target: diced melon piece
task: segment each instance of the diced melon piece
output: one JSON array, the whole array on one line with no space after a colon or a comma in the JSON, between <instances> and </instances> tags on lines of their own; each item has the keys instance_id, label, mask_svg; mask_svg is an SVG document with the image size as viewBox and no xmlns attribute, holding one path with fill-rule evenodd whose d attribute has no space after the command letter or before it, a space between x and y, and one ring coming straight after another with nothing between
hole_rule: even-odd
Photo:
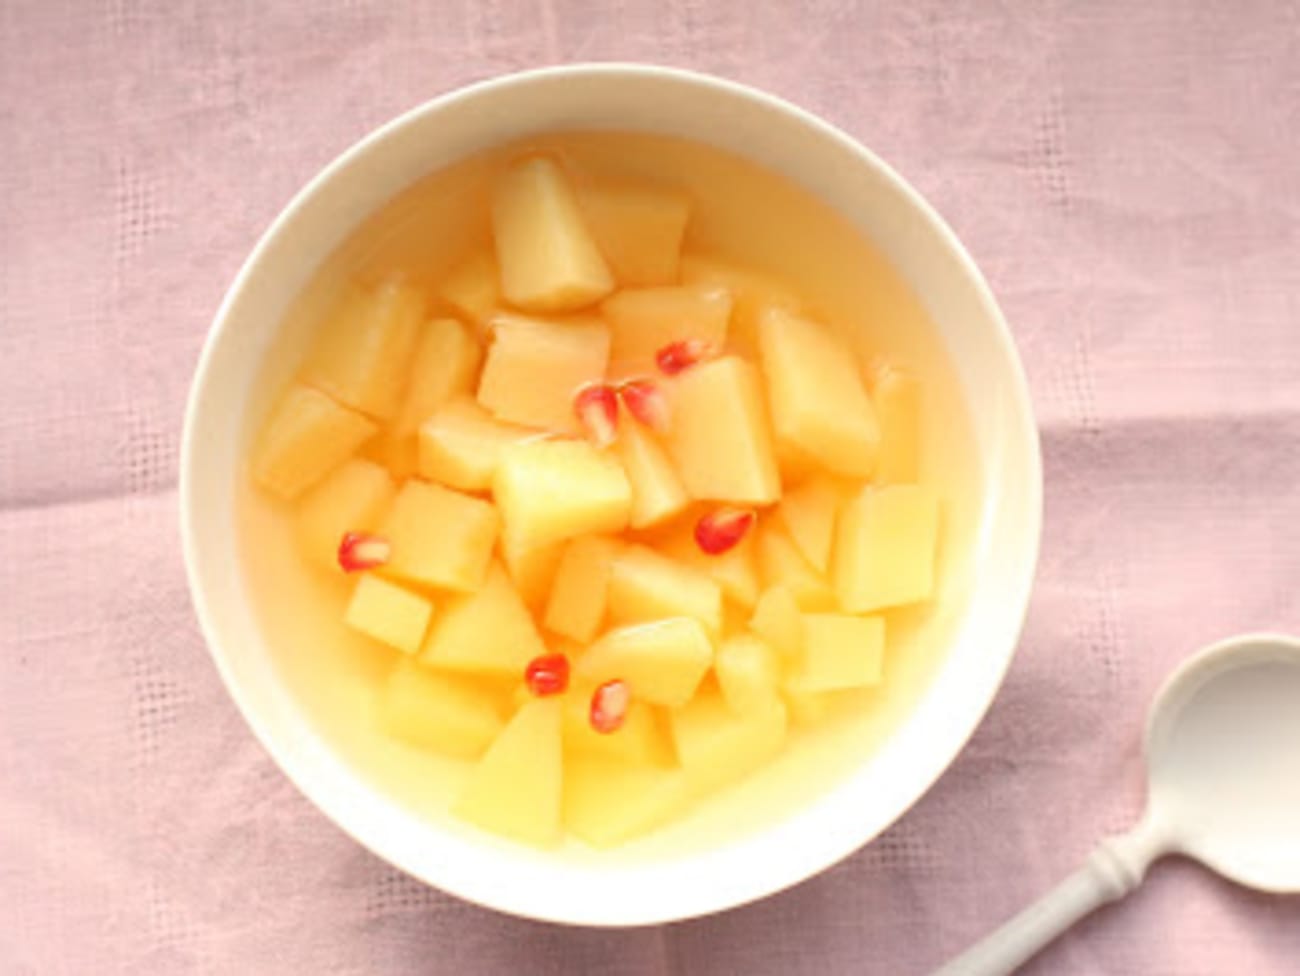
<instances>
[{"instance_id":1,"label":"diced melon piece","mask_svg":"<svg viewBox=\"0 0 1300 976\"><path fill-rule=\"evenodd\" d=\"M493 483L493 493L505 523L507 535L521 544L542 545L586 534L616 533L626 528L631 504L631 488L622 466L615 456L601 451L584 440L533 440L510 445L502 452Z\"/></svg>"},{"instance_id":2,"label":"diced melon piece","mask_svg":"<svg viewBox=\"0 0 1300 976\"><path fill-rule=\"evenodd\" d=\"M668 450L689 493L696 499L765 505L776 501L781 493L769 424L756 368L739 358L728 356L692 367L680 375L672 389L672 425L667 440Z\"/></svg>"},{"instance_id":3,"label":"diced melon piece","mask_svg":"<svg viewBox=\"0 0 1300 976\"><path fill-rule=\"evenodd\" d=\"M767 382L773 429L778 440L790 442L818 460L828 470L849 477L868 477L874 469L881 434L852 352L826 327L775 307L764 312L758 322L763 371Z\"/></svg>"},{"instance_id":4,"label":"diced melon piece","mask_svg":"<svg viewBox=\"0 0 1300 976\"><path fill-rule=\"evenodd\" d=\"M580 195L580 203L590 231L615 278L624 288L674 283L677 279L680 250L691 207L689 196L678 190L645 185L606 185L587 188Z\"/></svg>"},{"instance_id":5,"label":"diced melon piece","mask_svg":"<svg viewBox=\"0 0 1300 976\"><path fill-rule=\"evenodd\" d=\"M581 432L573 403L575 393L583 386L604 380L609 351L609 329L598 320L550 321L501 314L492 320L492 340L478 388L478 401L500 420L558 432Z\"/></svg>"},{"instance_id":6,"label":"diced melon piece","mask_svg":"<svg viewBox=\"0 0 1300 976\"><path fill-rule=\"evenodd\" d=\"M614 280L585 223L568 179L555 161L542 155L519 160L501 177L493 196L491 217L501 276L501 289L507 301L519 308L534 311L566 311L588 306L613 290Z\"/></svg>"},{"instance_id":7,"label":"diced melon piece","mask_svg":"<svg viewBox=\"0 0 1300 976\"><path fill-rule=\"evenodd\" d=\"M831 711L833 692L815 692L796 689L787 686L782 689L782 698L786 705L788 717L791 723L803 727L813 726L823 721Z\"/></svg>"},{"instance_id":8,"label":"diced melon piece","mask_svg":"<svg viewBox=\"0 0 1300 976\"><path fill-rule=\"evenodd\" d=\"M483 358L483 350L470 328L454 318L437 318L425 324L416 348L409 381L401 407L392 424L393 432L403 436L413 436L421 424L440 407L456 396L471 394L475 389L478 370Z\"/></svg>"},{"instance_id":9,"label":"diced melon piece","mask_svg":"<svg viewBox=\"0 0 1300 976\"><path fill-rule=\"evenodd\" d=\"M775 513L804 557L822 574L828 569L835 522L842 499L842 488L830 478L824 476L811 479L796 488L785 491Z\"/></svg>"},{"instance_id":10,"label":"diced melon piece","mask_svg":"<svg viewBox=\"0 0 1300 976\"><path fill-rule=\"evenodd\" d=\"M390 675L378 703L380 725L389 734L418 746L465 759L478 759L504 727L499 698L479 685L455 676L435 672L410 659L402 659Z\"/></svg>"},{"instance_id":11,"label":"diced melon piece","mask_svg":"<svg viewBox=\"0 0 1300 976\"><path fill-rule=\"evenodd\" d=\"M403 485L379 531L392 545L391 559L381 569L382 574L420 585L472 592L482 584L499 531L499 519L496 509L486 501L436 485L412 479Z\"/></svg>"},{"instance_id":12,"label":"diced melon piece","mask_svg":"<svg viewBox=\"0 0 1300 976\"><path fill-rule=\"evenodd\" d=\"M643 835L666 823L683 811L690 798L685 777L681 770L642 765L631 765L605 759L582 757L566 763L564 779L563 821L568 830L581 840L598 849L610 848Z\"/></svg>"},{"instance_id":13,"label":"diced melon piece","mask_svg":"<svg viewBox=\"0 0 1300 976\"><path fill-rule=\"evenodd\" d=\"M884 365L876 370L873 398L880 429L880 442L875 477L879 483L914 483L918 480L921 432L922 389L920 381L909 371L898 366Z\"/></svg>"},{"instance_id":14,"label":"diced melon piece","mask_svg":"<svg viewBox=\"0 0 1300 976\"><path fill-rule=\"evenodd\" d=\"M723 698L730 709L738 715L769 709L777 702L780 676L780 663L776 652L763 640L751 634L738 634L728 638L721 643L717 651L714 667Z\"/></svg>"},{"instance_id":15,"label":"diced melon piece","mask_svg":"<svg viewBox=\"0 0 1300 976\"><path fill-rule=\"evenodd\" d=\"M366 574L358 580L344 615L345 624L383 643L409 654L418 652L433 613L432 603L423 597L377 576Z\"/></svg>"},{"instance_id":16,"label":"diced melon piece","mask_svg":"<svg viewBox=\"0 0 1300 976\"><path fill-rule=\"evenodd\" d=\"M706 574L638 544L622 549L611 562L608 598L608 617L611 624L637 623L656 620L663 617L687 616L698 620L713 634L720 633L722 622L722 591L718 584Z\"/></svg>"},{"instance_id":17,"label":"diced melon piece","mask_svg":"<svg viewBox=\"0 0 1300 976\"><path fill-rule=\"evenodd\" d=\"M450 271L437 289L438 296L459 313L481 328L485 326L489 318L500 309L501 302L499 271L495 256L489 249L483 249L472 254Z\"/></svg>"},{"instance_id":18,"label":"diced melon piece","mask_svg":"<svg viewBox=\"0 0 1300 976\"><path fill-rule=\"evenodd\" d=\"M376 425L366 417L337 403L327 394L301 384L293 384L283 395L264 426L255 450L252 466L254 480L262 487L280 498L291 500L318 482L356 452L377 430Z\"/></svg>"},{"instance_id":19,"label":"diced melon piece","mask_svg":"<svg viewBox=\"0 0 1300 976\"><path fill-rule=\"evenodd\" d=\"M507 445L542 435L531 429L498 421L472 398L455 398L442 406L421 425L419 432L418 471L422 476L459 490L473 492L489 490L502 452Z\"/></svg>"},{"instance_id":20,"label":"diced melon piece","mask_svg":"<svg viewBox=\"0 0 1300 976\"><path fill-rule=\"evenodd\" d=\"M456 815L486 830L529 844L548 846L559 841L561 828L563 765L561 730L561 702L555 698L535 700L523 706L500 733L471 773L465 788L453 806Z\"/></svg>"},{"instance_id":21,"label":"diced melon piece","mask_svg":"<svg viewBox=\"0 0 1300 976\"><path fill-rule=\"evenodd\" d=\"M626 680L635 699L670 707L678 707L690 700L713 662L713 647L708 635L698 620L688 617L668 617L651 622L615 628L606 633L578 658L574 668L574 676L594 686L609 680Z\"/></svg>"},{"instance_id":22,"label":"diced melon piece","mask_svg":"<svg viewBox=\"0 0 1300 976\"><path fill-rule=\"evenodd\" d=\"M939 509L936 493L929 486L895 485L879 487L866 486L847 504L839 517L833 563L833 580L843 610L858 613L923 601L931 596L934 584L934 565L938 533Z\"/></svg>"},{"instance_id":23,"label":"diced melon piece","mask_svg":"<svg viewBox=\"0 0 1300 976\"><path fill-rule=\"evenodd\" d=\"M619 543L612 539L596 536L584 536L565 544L546 607L545 623L546 629L584 643L593 640L603 623L606 613L611 564L619 548Z\"/></svg>"},{"instance_id":24,"label":"diced melon piece","mask_svg":"<svg viewBox=\"0 0 1300 976\"><path fill-rule=\"evenodd\" d=\"M562 557L565 546L564 542L547 543L540 545L521 543L508 534L503 534L500 540L501 557L508 573L525 604L532 612L540 612L546 605L550 590Z\"/></svg>"},{"instance_id":25,"label":"diced melon piece","mask_svg":"<svg viewBox=\"0 0 1300 976\"><path fill-rule=\"evenodd\" d=\"M818 692L875 686L882 678L885 641L885 625L882 617L863 617L831 613L812 613L804 616L804 649L800 660L787 676L787 686L795 691Z\"/></svg>"},{"instance_id":26,"label":"diced melon piece","mask_svg":"<svg viewBox=\"0 0 1300 976\"><path fill-rule=\"evenodd\" d=\"M642 701L631 701L622 725L612 732L598 732L592 727L589 716L591 699L595 687L584 684L573 688L565 695L564 716L564 741L566 754L592 756L632 763L665 765L671 762L671 748L657 719L654 707Z\"/></svg>"},{"instance_id":27,"label":"diced melon piece","mask_svg":"<svg viewBox=\"0 0 1300 976\"><path fill-rule=\"evenodd\" d=\"M778 585L767 588L760 596L749 622L749 628L775 650L786 665L798 661L802 654L804 639L804 625L802 612L792 592L786 586Z\"/></svg>"},{"instance_id":28,"label":"diced melon piece","mask_svg":"<svg viewBox=\"0 0 1300 976\"><path fill-rule=\"evenodd\" d=\"M677 755L692 790L697 795L714 790L745 778L767 763L779 753L786 737L787 719L784 703L778 702L769 707L738 716L729 709L718 690L708 689L699 694L687 705L670 713L670 728Z\"/></svg>"},{"instance_id":29,"label":"diced melon piece","mask_svg":"<svg viewBox=\"0 0 1300 976\"><path fill-rule=\"evenodd\" d=\"M371 461L356 458L347 460L301 497L297 512L297 533L301 549L315 564L341 573L337 556L342 536L347 532L371 532L377 528L396 493L396 487L388 471Z\"/></svg>"},{"instance_id":30,"label":"diced melon piece","mask_svg":"<svg viewBox=\"0 0 1300 976\"><path fill-rule=\"evenodd\" d=\"M755 533L751 530L734 546L720 554L710 554L703 551L695 539L693 522L687 520L658 543L658 547L665 555L707 574L720 586L725 597L746 610L754 606L759 594L760 586L754 547Z\"/></svg>"},{"instance_id":31,"label":"diced melon piece","mask_svg":"<svg viewBox=\"0 0 1300 976\"><path fill-rule=\"evenodd\" d=\"M760 526L756 547L759 570L764 587L782 586L788 589L800 607L806 610L835 609L837 596L830 584L801 553L783 526L775 521L769 521Z\"/></svg>"},{"instance_id":32,"label":"diced melon piece","mask_svg":"<svg viewBox=\"0 0 1300 976\"><path fill-rule=\"evenodd\" d=\"M425 306L424 296L414 285L392 278L370 289L353 288L318 332L316 341L303 368L303 380L329 394L343 404L380 419L392 419L400 404Z\"/></svg>"},{"instance_id":33,"label":"diced melon piece","mask_svg":"<svg viewBox=\"0 0 1300 976\"><path fill-rule=\"evenodd\" d=\"M653 433L624 412L620 414L615 449L621 460L631 486L633 500L628 522L632 528L647 528L667 521L679 514L689 505L690 499L675 468Z\"/></svg>"},{"instance_id":34,"label":"diced melon piece","mask_svg":"<svg viewBox=\"0 0 1300 976\"><path fill-rule=\"evenodd\" d=\"M732 294L733 308L728 333L730 350L756 360L759 352L757 319L766 308L776 306L800 313L805 307L797 293L786 283L764 272L708 257L696 255L683 255L680 264L680 279L683 285L708 285L724 287Z\"/></svg>"},{"instance_id":35,"label":"diced melon piece","mask_svg":"<svg viewBox=\"0 0 1300 976\"><path fill-rule=\"evenodd\" d=\"M726 290L716 286L700 285L696 286L672 286L618 291L602 303L601 312L611 329L610 371L617 375L635 375L654 371L657 351L672 342L689 339L698 339L721 351L724 346L732 304L731 296Z\"/></svg>"},{"instance_id":36,"label":"diced melon piece","mask_svg":"<svg viewBox=\"0 0 1300 976\"><path fill-rule=\"evenodd\" d=\"M524 602L503 568L494 562L482 587L475 593L457 596L443 604L421 652L421 660L428 665L450 670L520 679L529 661L547 651Z\"/></svg>"}]
</instances>

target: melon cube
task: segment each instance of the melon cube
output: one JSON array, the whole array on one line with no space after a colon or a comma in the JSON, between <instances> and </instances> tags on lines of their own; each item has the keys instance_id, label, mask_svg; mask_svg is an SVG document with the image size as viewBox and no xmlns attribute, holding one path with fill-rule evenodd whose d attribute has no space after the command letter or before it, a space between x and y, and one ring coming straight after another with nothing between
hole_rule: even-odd
<instances>
[{"instance_id":1,"label":"melon cube","mask_svg":"<svg viewBox=\"0 0 1300 976\"><path fill-rule=\"evenodd\" d=\"M253 478L262 488L283 499L292 500L314 485L354 454L377 430L376 425L366 417L337 403L327 394L301 384L293 384L283 395L264 426L255 449L252 465Z\"/></svg>"},{"instance_id":2,"label":"melon cube","mask_svg":"<svg viewBox=\"0 0 1300 976\"><path fill-rule=\"evenodd\" d=\"M683 255L680 264L680 280L683 285L705 285L725 288L732 296L733 306L728 333L729 349L752 359L758 359L758 318L767 307L780 307L796 312L804 311L804 303L790 286L776 277L757 270L698 255Z\"/></svg>"},{"instance_id":3,"label":"melon cube","mask_svg":"<svg viewBox=\"0 0 1300 976\"><path fill-rule=\"evenodd\" d=\"M835 481L825 476L812 478L796 488L785 491L776 510L776 515L801 553L818 572L825 573L828 568L836 518L842 499L842 489Z\"/></svg>"},{"instance_id":4,"label":"melon cube","mask_svg":"<svg viewBox=\"0 0 1300 976\"><path fill-rule=\"evenodd\" d=\"M623 548L611 562L608 595L608 617L611 624L641 623L667 617L690 617L701 622L711 635L720 633L722 624L722 592L720 586L706 574L643 546L636 545Z\"/></svg>"},{"instance_id":5,"label":"melon cube","mask_svg":"<svg viewBox=\"0 0 1300 976\"><path fill-rule=\"evenodd\" d=\"M689 493L696 499L760 505L772 504L780 497L780 484L758 371L746 361L730 356L696 365L680 375L672 388L673 423L667 439L668 450Z\"/></svg>"},{"instance_id":6,"label":"melon cube","mask_svg":"<svg viewBox=\"0 0 1300 976\"><path fill-rule=\"evenodd\" d=\"M388 734L418 746L459 758L476 759L482 755L504 726L499 697L471 681L433 671L410 659L402 659L390 675L378 703L380 725Z\"/></svg>"},{"instance_id":7,"label":"melon cube","mask_svg":"<svg viewBox=\"0 0 1300 976\"><path fill-rule=\"evenodd\" d=\"M799 606L806 610L836 609L836 594L830 584L801 553L785 529L779 522L769 521L760 526L756 546L759 571L764 587L781 586L786 588L794 597Z\"/></svg>"},{"instance_id":8,"label":"melon cube","mask_svg":"<svg viewBox=\"0 0 1300 976\"><path fill-rule=\"evenodd\" d=\"M503 295L511 305L530 311L567 311L590 305L613 290L614 280L585 223L568 179L553 158L534 156L518 161L501 178L493 194L491 215Z\"/></svg>"},{"instance_id":9,"label":"melon cube","mask_svg":"<svg viewBox=\"0 0 1300 976\"><path fill-rule=\"evenodd\" d=\"M688 705L670 712L670 729L676 752L692 792L699 795L739 781L765 765L778 754L784 743L787 729L787 716L784 704L778 701L770 707L738 715L730 710L717 690L707 689L695 697Z\"/></svg>"},{"instance_id":10,"label":"melon cube","mask_svg":"<svg viewBox=\"0 0 1300 976\"><path fill-rule=\"evenodd\" d=\"M766 589L760 596L749 621L749 629L775 650L784 664L789 665L801 659L804 642L804 620L802 612L792 592L786 586L776 585Z\"/></svg>"},{"instance_id":11,"label":"melon cube","mask_svg":"<svg viewBox=\"0 0 1300 976\"><path fill-rule=\"evenodd\" d=\"M474 400L466 397L458 397L447 402L421 425L418 436L418 471L424 477L462 491L477 492L489 490L502 452L506 446L526 439L541 436L531 429L498 421Z\"/></svg>"},{"instance_id":12,"label":"melon cube","mask_svg":"<svg viewBox=\"0 0 1300 976\"><path fill-rule=\"evenodd\" d=\"M492 320L493 341L488 351L477 394L479 402L501 420L562 433L579 433L581 429L573 404L575 393L586 385L604 380L610 343L608 327L596 320L550 321L501 314Z\"/></svg>"},{"instance_id":13,"label":"melon cube","mask_svg":"<svg viewBox=\"0 0 1300 976\"><path fill-rule=\"evenodd\" d=\"M676 528L658 544L660 551L671 558L707 574L721 587L724 597L746 610L752 608L759 596L760 586L754 547L755 532L748 532L738 543L722 553L710 554L703 551L695 539L693 522L687 521Z\"/></svg>"},{"instance_id":14,"label":"melon cube","mask_svg":"<svg viewBox=\"0 0 1300 976\"><path fill-rule=\"evenodd\" d=\"M482 585L498 534L499 518L496 509L486 501L436 485L412 479L405 482L379 531L392 545L391 557L381 570L384 575L419 585L471 592Z\"/></svg>"},{"instance_id":15,"label":"melon cube","mask_svg":"<svg viewBox=\"0 0 1300 976\"><path fill-rule=\"evenodd\" d=\"M580 194L580 203L590 231L616 280L625 288L674 283L677 278L681 246L691 207L690 199L682 191L646 185L604 186L590 187Z\"/></svg>"},{"instance_id":16,"label":"melon cube","mask_svg":"<svg viewBox=\"0 0 1300 976\"><path fill-rule=\"evenodd\" d=\"M683 811L691 798L682 770L643 765L631 765L606 759L583 757L565 763L563 821L568 830L576 837L595 848L606 849L639 837L666 823Z\"/></svg>"},{"instance_id":17,"label":"melon cube","mask_svg":"<svg viewBox=\"0 0 1300 976\"><path fill-rule=\"evenodd\" d=\"M882 678L885 641L885 625L882 617L863 617L831 613L812 613L804 616L804 644L802 657L787 677L787 687L799 692L821 692L875 686Z\"/></svg>"},{"instance_id":18,"label":"melon cube","mask_svg":"<svg viewBox=\"0 0 1300 976\"><path fill-rule=\"evenodd\" d=\"M382 420L392 419L400 404L425 307L424 295L414 285L392 278L370 289L353 288L319 330L316 341L304 364L303 380L329 394L343 404Z\"/></svg>"},{"instance_id":19,"label":"melon cube","mask_svg":"<svg viewBox=\"0 0 1300 976\"><path fill-rule=\"evenodd\" d=\"M875 477L876 481L887 484L914 483L918 481L921 432L922 391L920 381L909 371L898 366L886 365L876 369L873 398L880 429L880 442Z\"/></svg>"},{"instance_id":20,"label":"melon cube","mask_svg":"<svg viewBox=\"0 0 1300 976\"><path fill-rule=\"evenodd\" d=\"M531 611L539 613L546 605L549 593L565 548L565 542L546 543L541 545L521 543L508 534L503 534L500 540L501 557L511 579L525 604Z\"/></svg>"},{"instance_id":21,"label":"melon cube","mask_svg":"<svg viewBox=\"0 0 1300 976\"><path fill-rule=\"evenodd\" d=\"M473 253L449 272L437 289L438 296L456 311L480 328L485 327L488 321L500 308L501 300L499 270L495 256L490 250L484 249Z\"/></svg>"},{"instance_id":22,"label":"melon cube","mask_svg":"<svg viewBox=\"0 0 1300 976\"><path fill-rule=\"evenodd\" d=\"M610 370L614 375L631 376L653 372L656 365L655 354L664 346L679 340L699 339L718 351L724 346L732 304L731 296L726 290L715 286L698 285L694 286L670 286L618 291L602 303L601 312L611 331Z\"/></svg>"},{"instance_id":23,"label":"melon cube","mask_svg":"<svg viewBox=\"0 0 1300 976\"><path fill-rule=\"evenodd\" d=\"M626 680L634 697L645 702L672 707L683 705L694 695L713 661L713 646L708 635L699 621L689 617L667 617L653 622L614 628L606 633L578 658L574 670L575 677L593 686L615 679Z\"/></svg>"},{"instance_id":24,"label":"melon cube","mask_svg":"<svg viewBox=\"0 0 1300 976\"><path fill-rule=\"evenodd\" d=\"M521 678L529 661L547 652L533 619L514 585L500 565L494 563L487 574L486 580L477 592L453 597L442 606L421 652L421 661L428 665L448 670L498 677Z\"/></svg>"},{"instance_id":25,"label":"melon cube","mask_svg":"<svg viewBox=\"0 0 1300 976\"><path fill-rule=\"evenodd\" d=\"M377 528L396 493L396 487L388 471L372 461L356 458L347 460L302 496L297 509L297 534L301 550L316 565L339 572L338 551L343 535L348 532L372 532Z\"/></svg>"},{"instance_id":26,"label":"melon cube","mask_svg":"<svg viewBox=\"0 0 1300 976\"><path fill-rule=\"evenodd\" d=\"M599 450L584 440L534 440L510 445L502 452L493 483L493 493L504 520L507 535L521 544L542 545L586 534L617 533L626 527L631 505L631 486L620 462L610 454Z\"/></svg>"},{"instance_id":27,"label":"melon cube","mask_svg":"<svg viewBox=\"0 0 1300 976\"><path fill-rule=\"evenodd\" d=\"M402 436L413 436L422 423L434 414L437 409L454 397L471 394L476 386L478 370L483 358L483 351L476 337L468 326L453 318L437 318L425 324L415 351L409 382L399 411L392 424L393 433Z\"/></svg>"},{"instance_id":28,"label":"melon cube","mask_svg":"<svg viewBox=\"0 0 1300 976\"><path fill-rule=\"evenodd\" d=\"M652 433L625 413L620 413L615 449L622 463L631 487L632 497L629 524L633 529L646 528L666 522L682 512L689 505L690 499L677 472L664 449Z\"/></svg>"},{"instance_id":29,"label":"melon cube","mask_svg":"<svg viewBox=\"0 0 1300 976\"><path fill-rule=\"evenodd\" d=\"M574 687L564 698L563 736L566 754L597 757L626 763L666 765L671 763L671 748L657 718L654 707L644 702L635 700L630 703L622 725L612 732L597 732L590 723L589 712L594 686L584 684Z\"/></svg>"},{"instance_id":30,"label":"melon cube","mask_svg":"<svg viewBox=\"0 0 1300 976\"><path fill-rule=\"evenodd\" d=\"M564 548L546 606L545 625L547 629L583 643L592 641L605 620L611 565L620 545L615 540L597 536L584 536L567 543Z\"/></svg>"},{"instance_id":31,"label":"melon cube","mask_svg":"<svg viewBox=\"0 0 1300 976\"><path fill-rule=\"evenodd\" d=\"M418 651L433 614L433 606L429 600L402 587L376 576L365 574L358 580L344 615L344 622L354 629L380 642L409 654L414 654Z\"/></svg>"},{"instance_id":32,"label":"melon cube","mask_svg":"<svg viewBox=\"0 0 1300 976\"><path fill-rule=\"evenodd\" d=\"M758 323L763 372L767 382L773 429L778 440L793 444L815 458L829 471L850 477L867 478L874 469L880 437L877 421L852 353L827 327L778 308L765 310Z\"/></svg>"},{"instance_id":33,"label":"melon cube","mask_svg":"<svg viewBox=\"0 0 1300 976\"><path fill-rule=\"evenodd\" d=\"M523 706L504 728L472 771L463 791L453 806L455 815L488 831L526 843L543 846L559 841L561 828L563 764L561 730L561 703L557 698L534 700Z\"/></svg>"},{"instance_id":34,"label":"melon cube","mask_svg":"<svg viewBox=\"0 0 1300 976\"><path fill-rule=\"evenodd\" d=\"M938 534L939 504L933 488L917 485L892 485L880 487L867 486L847 503L838 521L832 575L842 610L858 613L928 600L934 588L934 566Z\"/></svg>"},{"instance_id":35,"label":"melon cube","mask_svg":"<svg viewBox=\"0 0 1300 976\"><path fill-rule=\"evenodd\" d=\"M714 667L723 698L729 708L739 716L772 708L777 703L780 676L780 663L776 652L763 640L751 634L736 634L723 641L717 651Z\"/></svg>"}]
</instances>

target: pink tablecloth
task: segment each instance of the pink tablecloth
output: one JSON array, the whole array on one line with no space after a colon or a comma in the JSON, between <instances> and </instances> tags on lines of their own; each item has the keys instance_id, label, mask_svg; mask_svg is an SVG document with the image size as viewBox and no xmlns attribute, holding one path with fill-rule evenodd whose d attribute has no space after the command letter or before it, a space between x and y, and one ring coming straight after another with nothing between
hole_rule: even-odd
<instances>
[{"instance_id":1,"label":"pink tablecloth","mask_svg":"<svg viewBox=\"0 0 1300 976\"><path fill-rule=\"evenodd\" d=\"M0 971L8 976L97 973L763 974L922 973L1071 869L1100 835L1126 826L1141 805L1140 727L1146 703L1165 672L1196 645L1242 628L1300 629L1300 15L1295 2L916 2L874 5L814 0L767 10L701 0L380 2L314 3L6 0L0 7L0 567ZM973 250L1003 302L1026 360L1045 436L1047 504L1043 562L1022 649L996 705L960 761L907 817L869 849L800 888L741 911L668 928L623 933L567 930L498 917L423 887L360 850L298 795L254 742L222 690L191 616L175 533L177 438L187 384L211 313L252 241L297 187L360 134L411 105L473 78L546 62L639 58L711 70L771 89L828 116L891 160L931 198ZM1300 901L1248 894L1188 864L1168 863L1124 907L1098 915L1030 968L1035 974L1290 974L1300 965Z\"/></svg>"}]
</instances>

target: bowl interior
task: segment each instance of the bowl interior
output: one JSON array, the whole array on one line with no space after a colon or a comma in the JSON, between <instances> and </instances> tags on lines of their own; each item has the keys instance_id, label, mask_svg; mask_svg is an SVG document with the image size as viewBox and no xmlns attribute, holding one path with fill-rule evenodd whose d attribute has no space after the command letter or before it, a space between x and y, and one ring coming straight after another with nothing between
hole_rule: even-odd
<instances>
[{"instance_id":1,"label":"bowl interior","mask_svg":"<svg viewBox=\"0 0 1300 976\"><path fill-rule=\"evenodd\" d=\"M833 129L792 107L731 84L678 72L624 65L547 70L494 81L431 103L376 132L330 167L298 196L260 243L227 297L204 355L190 404L182 466L182 499L187 561L201 621L223 676L256 734L300 788L357 840L409 872L461 896L515 914L586 924L636 924L686 917L738 904L784 887L831 864L873 837L909 807L955 756L990 702L1013 652L1035 563L1039 524L1039 459L1023 376L1001 317L972 263L928 207L888 169ZM944 571L954 590L943 597L944 612L917 624L927 640L945 645L938 667L914 681L915 694L892 704L908 712L851 724L784 756L773 768L646 843L598 856L577 845L539 853L495 840L376 788L373 772L322 732L268 649L268 633L250 605L236 527L248 427L260 414L258 372L274 342L294 342L275 327L351 231L424 175L477 152L536 132L611 129L665 133L712 144L781 174L822 200L885 255L919 299L951 364L952 396L963 401L970 428L952 433L967 442L951 453L968 459L954 523L961 540ZM788 788L796 775L806 788Z\"/></svg>"}]
</instances>

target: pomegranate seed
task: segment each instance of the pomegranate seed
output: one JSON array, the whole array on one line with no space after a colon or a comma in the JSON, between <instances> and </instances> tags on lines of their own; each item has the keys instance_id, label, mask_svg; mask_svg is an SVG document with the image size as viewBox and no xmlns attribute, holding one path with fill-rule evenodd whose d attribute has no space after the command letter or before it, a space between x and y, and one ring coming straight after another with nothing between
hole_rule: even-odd
<instances>
[{"instance_id":1,"label":"pomegranate seed","mask_svg":"<svg viewBox=\"0 0 1300 976\"><path fill-rule=\"evenodd\" d=\"M699 339L687 339L669 343L658 350L655 358L659 368L665 375L675 375L703 360L715 354L714 347L709 343Z\"/></svg>"},{"instance_id":2,"label":"pomegranate seed","mask_svg":"<svg viewBox=\"0 0 1300 976\"><path fill-rule=\"evenodd\" d=\"M619 388L619 393L625 406L635 419L655 431L663 432L668 429L670 417L668 400L661 389L652 379L635 379L623 383Z\"/></svg>"},{"instance_id":3,"label":"pomegranate seed","mask_svg":"<svg viewBox=\"0 0 1300 976\"><path fill-rule=\"evenodd\" d=\"M391 554L391 543L382 536L356 532L346 532L342 537L338 551L338 563L345 572L351 572L372 569L387 563Z\"/></svg>"},{"instance_id":4,"label":"pomegranate seed","mask_svg":"<svg viewBox=\"0 0 1300 976\"><path fill-rule=\"evenodd\" d=\"M694 535L696 541L702 551L711 555L721 554L732 548L740 542L753 524L756 518L755 512L751 509L722 507L701 517L695 526Z\"/></svg>"},{"instance_id":5,"label":"pomegranate seed","mask_svg":"<svg viewBox=\"0 0 1300 976\"><path fill-rule=\"evenodd\" d=\"M598 686L592 696L588 720L595 731L605 734L612 733L621 727L625 719L630 700L630 691L625 681L615 679Z\"/></svg>"},{"instance_id":6,"label":"pomegranate seed","mask_svg":"<svg viewBox=\"0 0 1300 976\"><path fill-rule=\"evenodd\" d=\"M616 432L618 401L614 388L607 384L590 384L579 389L574 398L574 410L590 440L598 447L604 448L614 441Z\"/></svg>"},{"instance_id":7,"label":"pomegranate seed","mask_svg":"<svg viewBox=\"0 0 1300 976\"><path fill-rule=\"evenodd\" d=\"M541 697L558 694L566 690L569 678L569 661L564 654L548 654L533 658L528 664L525 671L525 681L530 691L535 695Z\"/></svg>"}]
</instances>

